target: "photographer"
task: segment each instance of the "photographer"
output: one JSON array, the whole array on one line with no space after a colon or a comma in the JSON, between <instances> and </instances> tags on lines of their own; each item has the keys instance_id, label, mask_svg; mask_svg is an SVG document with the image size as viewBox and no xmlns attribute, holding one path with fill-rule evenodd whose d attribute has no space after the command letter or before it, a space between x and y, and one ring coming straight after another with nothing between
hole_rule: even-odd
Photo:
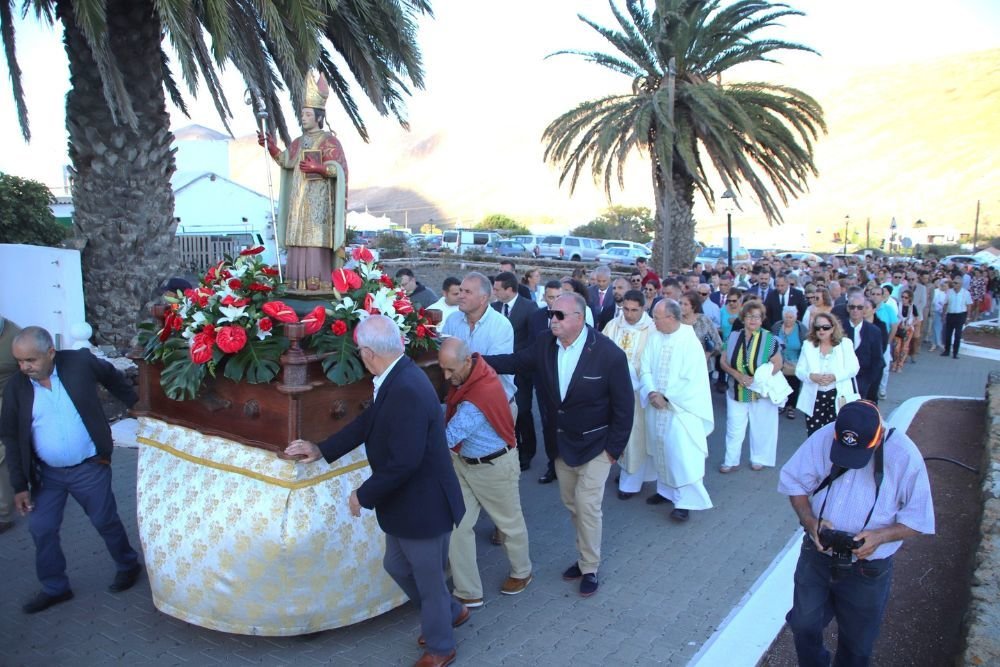
<instances>
[{"instance_id":1,"label":"photographer","mask_svg":"<svg viewBox=\"0 0 1000 667\"><path fill-rule=\"evenodd\" d=\"M835 616L838 626L837 665L868 665L890 591L892 557L906 537L934 533L934 515L927 472L919 450L905 433L886 429L876 406L869 401L854 401L842 407L835 422L824 426L807 439L781 470L778 492L787 495L806 533L796 569L793 607L785 617L792 632L800 665L830 665L830 654L823 644L823 629Z\"/></svg>"}]
</instances>

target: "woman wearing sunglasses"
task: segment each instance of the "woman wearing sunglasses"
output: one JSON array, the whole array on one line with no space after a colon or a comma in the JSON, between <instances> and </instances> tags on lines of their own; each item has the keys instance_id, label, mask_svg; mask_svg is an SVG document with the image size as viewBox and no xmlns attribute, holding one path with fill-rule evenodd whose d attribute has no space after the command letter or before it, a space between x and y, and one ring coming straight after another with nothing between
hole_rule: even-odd
<instances>
[{"instance_id":1,"label":"woman wearing sunglasses","mask_svg":"<svg viewBox=\"0 0 1000 667\"><path fill-rule=\"evenodd\" d=\"M822 426L835 421L837 413L843 405L859 398L854 380L859 370L859 363L851 340L845 337L839 319L828 313L819 313L813 318L806 341L803 345L796 368L796 375L802 383L796 407L806 415L807 434L811 435Z\"/></svg>"},{"instance_id":2,"label":"woman wearing sunglasses","mask_svg":"<svg viewBox=\"0 0 1000 667\"><path fill-rule=\"evenodd\" d=\"M893 360L892 371L897 373L902 371L905 362L908 356L916 325L920 317L920 313L917 307L913 302L913 294L911 290L907 289L901 292L900 323L893 341Z\"/></svg>"}]
</instances>

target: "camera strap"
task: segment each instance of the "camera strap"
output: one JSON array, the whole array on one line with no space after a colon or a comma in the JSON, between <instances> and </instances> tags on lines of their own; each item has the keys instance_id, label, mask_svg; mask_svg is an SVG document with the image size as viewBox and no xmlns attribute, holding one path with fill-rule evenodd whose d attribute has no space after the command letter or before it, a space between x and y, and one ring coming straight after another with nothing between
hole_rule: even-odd
<instances>
[{"instance_id":1,"label":"camera strap","mask_svg":"<svg viewBox=\"0 0 1000 667\"><path fill-rule=\"evenodd\" d=\"M871 508L868 513L860 532L866 528L877 504L881 485L884 478L884 446L895 430L894 428L888 431L874 454L875 499ZM820 491L831 486L833 482L849 470L840 466L833 466L831 471L811 495L814 495ZM828 490L822 504L817 521L817 526L821 522L829 494Z\"/></svg>"}]
</instances>

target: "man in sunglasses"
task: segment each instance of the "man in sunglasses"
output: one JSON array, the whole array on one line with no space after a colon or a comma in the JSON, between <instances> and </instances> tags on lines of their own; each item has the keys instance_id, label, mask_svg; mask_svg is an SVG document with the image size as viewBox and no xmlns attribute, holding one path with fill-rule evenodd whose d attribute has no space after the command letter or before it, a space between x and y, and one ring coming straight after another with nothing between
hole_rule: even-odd
<instances>
[{"instance_id":1,"label":"man in sunglasses","mask_svg":"<svg viewBox=\"0 0 1000 667\"><path fill-rule=\"evenodd\" d=\"M859 370L855 378L857 385L857 393L863 398L870 398L873 387L877 388L885 365L882 343L882 334L878 327L864 319L865 296L859 289L850 294L846 307L848 317L842 320L845 336L852 341L859 364Z\"/></svg>"},{"instance_id":2,"label":"man in sunglasses","mask_svg":"<svg viewBox=\"0 0 1000 667\"><path fill-rule=\"evenodd\" d=\"M611 466L624 452L633 424L634 398L627 357L612 341L585 324L584 315L587 304L581 295L567 292L555 300L549 311L551 319L550 335L541 334L532 346L516 353L485 356L485 361L501 374L530 373L534 377L542 410L548 415L544 429L556 442L558 453L555 465L562 500L569 511L575 527L579 558L562 574L565 580L580 580L580 595L587 597L597 592L601 552L603 491Z\"/></svg>"}]
</instances>

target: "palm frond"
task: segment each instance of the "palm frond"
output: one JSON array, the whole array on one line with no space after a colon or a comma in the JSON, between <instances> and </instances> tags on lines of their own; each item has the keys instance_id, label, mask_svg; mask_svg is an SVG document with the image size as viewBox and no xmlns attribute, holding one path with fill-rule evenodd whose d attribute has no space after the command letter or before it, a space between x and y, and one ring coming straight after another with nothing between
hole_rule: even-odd
<instances>
[{"instance_id":1,"label":"palm frond","mask_svg":"<svg viewBox=\"0 0 1000 667\"><path fill-rule=\"evenodd\" d=\"M28 114L25 102L22 80L22 73L16 57L15 38L15 30L13 20L12 6L14 0L0 0L0 38L3 42L4 51L8 66L8 71L11 81L13 95L20 127L25 141L30 141L30 131L28 123Z\"/></svg>"}]
</instances>

